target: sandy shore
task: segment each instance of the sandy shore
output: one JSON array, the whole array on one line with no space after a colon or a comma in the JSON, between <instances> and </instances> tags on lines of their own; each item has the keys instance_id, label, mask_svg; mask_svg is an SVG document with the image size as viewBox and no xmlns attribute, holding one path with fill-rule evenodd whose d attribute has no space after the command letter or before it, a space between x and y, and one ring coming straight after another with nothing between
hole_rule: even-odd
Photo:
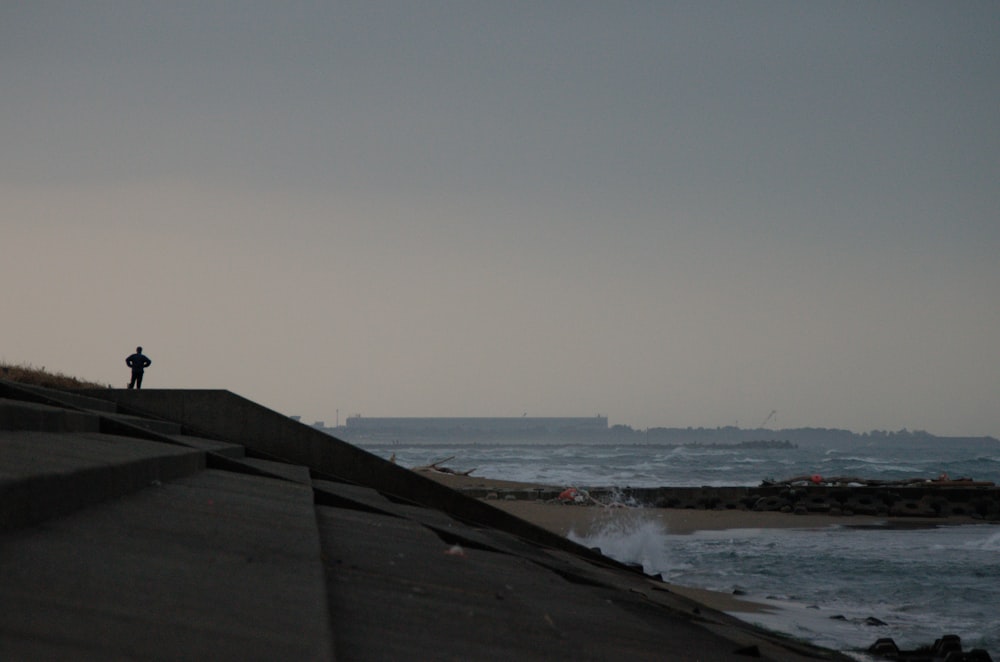
<instances>
[{"instance_id":1,"label":"sandy shore","mask_svg":"<svg viewBox=\"0 0 1000 662\"><path fill-rule=\"evenodd\" d=\"M486 501L495 507L563 536L573 533L584 537L601 530L628 531L652 521L671 534L684 535L707 530L795 528L821 528L833 526L872 527L914 527L983 522L968 518L890 518L870 516L833 516L822 514L795 515L777 512L759 512L739 510L710 510L610 507L595 505L565 505L546 501L493 499ZM715 610L732 613L774 612L774 606L738 598L730 594L670 584L670 591L698 602ZM455 489L528 490L538 488L549 489L553 486L539 485L416 469L419 473Z\"/></svg>"},{"instance_id":2,"label":"sandy shore","mask_svg":"<svg viewBox=\"0 0 1000 662\"><path fill-rule=\"evenodd\" d=\"M878 526L886 522L885 518L867 517L833 517L825 515L802 515L798 516L775 512L760 512L729 510L702 510L647 508L609 508L597 506L562 505L536 501L490 501L491 505L564 536L573 533L583 537L602 530L632 530L653 521L669 534L687 534L707 530L783 528L816 528L844 524L855 526Z\"/></svg>"},{"instance_id":3,"label":"sandy shore","mask_svg":"<svg viewBox=\"0 0 1000 662\"><path fill-rule=\"evenodd\" d=\"M834 526L907 528L979 523L983 521L967 517L935 518L908 517L904 518L889 518L880 516L809 514L799 515L776 512L759 512L744 510L711 510L648 508L612 508L595 505L567 505L542 501L520 500L488 500L491 505L564 536L572 532L583 537L610 526L621 530L650 521L656 522L671 534L687 534L707 530L787 528L818 528ZM459 490L476 488L501 490L506 489L530 490L536 488L551 489L552 486L540 485L430 471L419 471L425 476Z\"/></svg>"}]
</instances>

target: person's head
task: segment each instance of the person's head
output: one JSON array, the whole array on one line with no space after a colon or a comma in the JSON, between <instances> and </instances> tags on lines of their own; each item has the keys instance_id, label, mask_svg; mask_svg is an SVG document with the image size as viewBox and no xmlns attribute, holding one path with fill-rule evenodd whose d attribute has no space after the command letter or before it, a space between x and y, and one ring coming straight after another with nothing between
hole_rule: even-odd
<instances>
[{"instance_id":1,"label":"person's head","mask_svg":"<svg viewBox=\"0 0 1000 662\"><path fill-rule=\"evenodd\" d=\"M139 345L136 349L137 354L138 353L141 353L143 348L140 346Z\"/></svg>"}]
</instances>

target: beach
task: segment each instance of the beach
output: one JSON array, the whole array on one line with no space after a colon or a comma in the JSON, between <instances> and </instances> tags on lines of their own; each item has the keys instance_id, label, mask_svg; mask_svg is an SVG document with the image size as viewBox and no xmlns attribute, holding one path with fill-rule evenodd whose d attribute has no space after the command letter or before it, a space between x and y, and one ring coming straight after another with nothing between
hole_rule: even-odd
<instances>
[{"instance_id":1,"label":"beach","mask_svg":"<svg viewBox=\"0 0 1000 662\"><path fill-rule=\"evenodd\" d=\"M836 526L898 528L929 527L951 524L972 524L978 521L968 517L922 517L888 518L881 516L857 515L798 514L744 510L720 510L677 508L612 507L593 504L569 505L552 500L498 499L486 499L491 505L563 536L573 533L579 536L587 536L597 529L616 523L629 523L656 522L672 535L689 534L699 531L712 531L732 529L814 528ZM552 490L554 486L471 476L417 467L416 472L457 490L494 490L499 494L508 491Z\"/></svg>"},{"instance_id":2,"label":"beach","mask_svg":"<svg viewBox=\"0 0 1000 662\"><path fill-rule=\"evenodd\" d=\"M659 588L769 630L837 650L864 650L878 638L889 637L909 647L924 646L946 633L958 634L968 646L1000 651L994 606L1000 598L1000 510L996 483L1000 483L1000 447L971 443L928 448L871 444L863 448L803 447L789 449L610 444L469 443L461 444L389 444L373 447L375 453L487 504L624 563L639 566ZM868 483L919 485L946 475L975 484L967 488L912 488L866 499L861 487ZM557 497L570 486L582 492L582 502L564 505ZM797 476L808 476L809 485L794 484ZM816 486L814 476L826 477Z\"/></svg>"},{"instance_id":3,"label":"beach","mask_svg":"<svg viewBox=\"0 0 1000 662\"><path fill-rule=\"evenodd\" d=\"M495 507L562 536L585 538L601 531L614 530L635 530L651 523L674 535L688 535L701 531L717 531L741 529L802 529L835 527L914 528L976 523L968 517L891 519L878 516L833 516L825 514L797 514L742 510L675 509L668 508L610 507L591 503L587 505L561 503L557 500L539 500L488 498L483 500ZM698 602L712 609L735 614L762 614L781 610L777 605L747 599L728 593L668 583L670 591ZM499 494L509 491L528 492L538 489L551 491L553 486L525 482L486 478L421 467L413 469L426 477L458 490L492 490Z\"/></svg>"}]
</instances>

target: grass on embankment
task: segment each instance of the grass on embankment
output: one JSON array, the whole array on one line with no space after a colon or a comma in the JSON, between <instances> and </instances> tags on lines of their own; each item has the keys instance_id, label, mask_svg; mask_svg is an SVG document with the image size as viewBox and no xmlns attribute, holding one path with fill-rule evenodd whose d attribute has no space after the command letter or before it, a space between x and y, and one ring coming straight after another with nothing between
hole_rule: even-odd
<instances>
[{"instance_id":1,"label":"grass on embankment","mask_svg":"<svg viewBox=\"0 0 1000 662\"><path fill-rule=\"evenodd\" d=\"M38 368L28 364L13 364L0 361L0 378L15 382L52 388L63 389L107 388L109 385L83 380L60 373L48 372L45 367Z\"/></svg>"}]
</instances>

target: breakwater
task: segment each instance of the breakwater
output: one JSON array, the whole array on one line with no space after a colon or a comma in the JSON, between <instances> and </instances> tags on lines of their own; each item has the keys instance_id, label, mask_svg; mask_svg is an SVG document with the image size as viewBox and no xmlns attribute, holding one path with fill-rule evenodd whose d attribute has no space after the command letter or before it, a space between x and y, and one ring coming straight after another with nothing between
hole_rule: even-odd
<instances>
[{"instance_id":1,"label":"breakwater","mask_svg":"<svg viewBox=\"0 0 1000 662\"><path fill-rule=\"evenodd\" d=\"M469 496L490 499L560 500L573 503L619 504L633 506L688 509L770 511L800 514L828 514L836 516L862 515L931 518L964 517L994 521L1000 520L1000 487L877 486L800 486L768 485L757 487L734 486L730 487L580 488L569 494L562 488L521 488L505 489L471 488L462 490Z\"/></svg>"}]
</instances>

